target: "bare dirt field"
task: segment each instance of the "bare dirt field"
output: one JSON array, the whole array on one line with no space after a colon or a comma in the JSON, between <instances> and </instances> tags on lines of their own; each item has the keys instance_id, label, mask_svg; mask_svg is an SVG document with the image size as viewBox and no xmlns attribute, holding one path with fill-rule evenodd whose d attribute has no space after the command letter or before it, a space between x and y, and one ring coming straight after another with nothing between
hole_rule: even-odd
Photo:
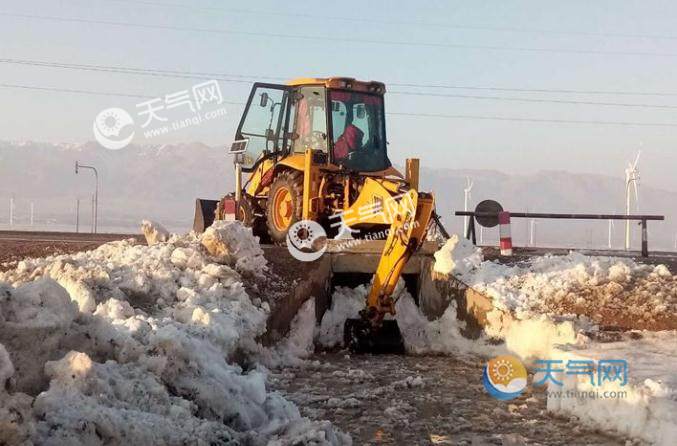
<instances>
[{"instance_id":1,"label":"bare dirt field","mask_svg":"<svg viewBox=\"0 0 677 446\"><path fill-rule=\"evenodd\" d=\"M6 270L12 268L21 260L27 258L34 258L90 250L110 241L128 238L135 238L142 242L144 236L129 234L100 234L78 233L48 232L0 231L0 270Z\"/></svg>"}]
</instances>

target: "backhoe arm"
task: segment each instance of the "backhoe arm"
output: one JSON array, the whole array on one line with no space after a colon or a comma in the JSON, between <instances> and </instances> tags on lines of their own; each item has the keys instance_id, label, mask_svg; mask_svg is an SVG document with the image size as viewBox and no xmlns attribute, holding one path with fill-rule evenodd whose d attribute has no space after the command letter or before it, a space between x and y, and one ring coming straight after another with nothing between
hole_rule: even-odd
<instances>
[{"instance_id":1,"label":"backhoe arm","mask_svg":"<svg viewBox=\"0 0 677 446\"><path fill-rule=\"evenodd\" d=\"M434 197L430 194L418 192L412 189L392 203L390 210L392 222L389 232L373 281L372 287L368 296L364 316L368 318L373 327L379 327L386 313L395 314L395 301L392 296L403 269L410 258L418 249L423 242L434 210Z\"/></svg>"}]
</instances>

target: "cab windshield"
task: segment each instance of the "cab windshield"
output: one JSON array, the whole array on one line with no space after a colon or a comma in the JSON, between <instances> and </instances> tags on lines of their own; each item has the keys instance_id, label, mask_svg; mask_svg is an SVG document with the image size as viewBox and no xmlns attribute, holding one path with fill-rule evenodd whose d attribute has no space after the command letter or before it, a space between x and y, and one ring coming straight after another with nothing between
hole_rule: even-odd
<instances>
[{"instance_id":1,"label":"cab windshield","mask_svg":"<svg viewBox=\"0 0 677 446\"><path fill-rule=\"evenodd\" d=\"M332 125L333 159L335 164L342 165L351 170L358 171L371 172L383 170L391 166L386 149L384 108L382 96L363 93L339 90L329 90L332 111L331 115Z\"/></svg>"}]
</instances>

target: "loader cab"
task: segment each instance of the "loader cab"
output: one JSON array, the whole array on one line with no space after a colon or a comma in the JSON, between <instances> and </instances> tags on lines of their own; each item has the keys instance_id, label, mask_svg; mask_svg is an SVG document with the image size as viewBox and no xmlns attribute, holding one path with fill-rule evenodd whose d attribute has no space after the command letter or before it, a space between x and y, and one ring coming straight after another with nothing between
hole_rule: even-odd
<instances>
[{"instance_id":1,"label":"loader cab","mask_svg":"<svg viewBox=\"0 0 677 446\"><path fill-rule=\"evenodd\" d=\"M373 172L385 170L392 165L387 157L383 95L385 88L380 82L361 82L346 78L325 79L302 79L291 82L287 85L255 83L251 92L236 134L236 140L247 140L246 150L240 157L244 169L250 169L260 159L277 158L304 153L307 148L328 154L325 158L328 163L352 172Z\"/></svg>"}]
</instances>

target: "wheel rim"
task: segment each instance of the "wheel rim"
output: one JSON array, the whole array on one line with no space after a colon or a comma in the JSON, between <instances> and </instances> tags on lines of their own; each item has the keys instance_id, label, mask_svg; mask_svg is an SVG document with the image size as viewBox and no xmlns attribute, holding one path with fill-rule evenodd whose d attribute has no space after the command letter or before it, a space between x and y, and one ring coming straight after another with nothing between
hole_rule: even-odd
<instances>
[{"instance_id":1,"label":"wheel rim","mask_svg":"<svg viewBox=\"0 0 677 446\"><path fill-rule=\"evenodd\" d=\"M277 190L273 198L273 223L276 229L280 231L287 230L291 224L293 212L292 213L293 207L291 191L286 187L282 187Z\"/></svg>"}]
</instances>

